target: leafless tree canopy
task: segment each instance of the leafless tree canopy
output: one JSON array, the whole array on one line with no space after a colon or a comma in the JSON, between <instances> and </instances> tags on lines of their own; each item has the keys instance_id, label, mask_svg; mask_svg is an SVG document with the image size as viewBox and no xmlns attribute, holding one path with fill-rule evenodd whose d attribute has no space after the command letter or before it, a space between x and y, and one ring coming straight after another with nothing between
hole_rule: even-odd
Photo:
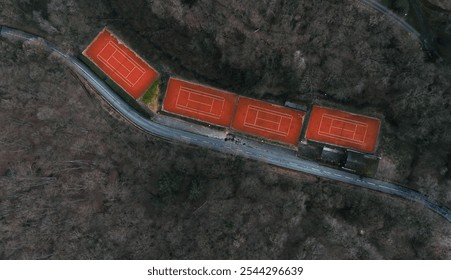
<instances>
[{"instance_id":1,"label":"leafless tree canopy","mask_svg":"<svg viewBox=\"0 0 451 280\"><path fill-rule=\"evenodd\" d=\"M200 148L165 142L146 136L108 113L108 108L54 57L42 51L39 41L12 43L0 40L0 259L85 259L236 258L302 258L306 259L359 258L419 258L450 259L450 225L438 216L412 203L350 186L276 168L236 157L219 154ZM451 208L451 161L450 66L428 61L417 42L378 14L351 0L298 1L282 0L243 1L198 0L74 1L9 1L0 2L0 23L20 28L41 35L70 53L78 55L106 24L162 73L163 80L173 74L257 98L281 103L287 100L319 103L383 117L384 125L380 146L381 162L379 177L409 185Z\"/></svg>"}]
</instances>

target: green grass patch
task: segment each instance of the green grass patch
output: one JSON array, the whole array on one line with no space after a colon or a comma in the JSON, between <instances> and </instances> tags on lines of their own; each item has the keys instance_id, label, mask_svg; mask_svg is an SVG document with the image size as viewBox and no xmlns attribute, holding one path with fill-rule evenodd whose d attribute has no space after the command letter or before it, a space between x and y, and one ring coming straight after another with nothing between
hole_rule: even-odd
<instances>
[{"instance_id":1,"label":"green grass patch","mask_svg":"<svg viewBox=\"0 0 451 280\"><path fill-rule=\"evenodd\" d=\"M108 78L106 79L105 80L106 84L114 91L125 101L134 109L143 116L147 118L151 118L148 112L143 109L135 99L126 92L118 85L112 80Z\"/></svg>"},{"instance_id":2,"label":"green grass patch","mask_svg":"<svg viewBox=\"0 0 451 280\"><path fill-rule=\"evenodd\" d=\"M140 101L147 105L147 106L155 104L155 102L157 102L160 92L160 81L158 80L156 80L148 89L141 98Z\"/></svg>"}]
</instances>

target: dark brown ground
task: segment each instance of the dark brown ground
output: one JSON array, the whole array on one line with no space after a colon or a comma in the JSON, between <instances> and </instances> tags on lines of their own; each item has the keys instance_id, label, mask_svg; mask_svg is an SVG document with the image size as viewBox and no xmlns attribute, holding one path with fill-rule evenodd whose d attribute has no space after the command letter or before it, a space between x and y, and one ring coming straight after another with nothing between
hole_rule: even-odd
<instances>
[{"instance_id":1,"label":"dark brown ground","mask_svg":"<svg viewBox=\"0 0 451 280\"><path fill-rule=\"evenodd\" d=\"M150 138L110 116L97 99L88 94L75 77L56 61L30 44L16 45L0 40L0 259L7 259L111 259L214 258L237 259L261 258L346 259L362 258L377 259L451 259L451 226L444 219L418 205L385 195L272 167L268 165ZM227 1L197 0L114 1L55 1L0 1L0 23L34 32L54 42L67 51L78 54L106 24L163 73L163 79L172 73L257 98L275 101L314 101L385 117L385 122L380 152L384 159L381 166L394 173L383 172L379 175L400 181L451 207L451 179L450 66L427 62L418 44L408 36L354 1Z\"/></svg>"}]
</instances>

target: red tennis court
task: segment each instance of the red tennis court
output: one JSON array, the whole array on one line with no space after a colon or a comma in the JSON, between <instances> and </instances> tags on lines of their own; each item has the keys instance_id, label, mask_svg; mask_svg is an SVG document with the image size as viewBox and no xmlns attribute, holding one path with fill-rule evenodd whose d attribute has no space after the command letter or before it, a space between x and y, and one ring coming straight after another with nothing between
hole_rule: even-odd
<instances>
[{"instance_id":1,"label":"red tennis court","mask_svg":"<svg viewBox=\"0 0 451 280\"><path fill-rule=\"evenodd\" d=\"M158 77L158 73L139 56L122 42L113 34L105 28L98 35L90 45L84 50L83 55L89 59L104 72L117 84L135 99L139 98L150 86L154 80Z\"/></svg>"},{"instance_id":2,"label":"red tennis court","mask_svg":"<svg viewBox=\"0 0 451 280\"><path fill-rule=\"evenodd\" d=\"M165 97L162 108L165 111L220 126L226 127L230 126L237 97L235 94L227 92L217 89L202 85L185 81L180 79L170 78L168 84Z\"/></svg>"},{"instance_id":3,"label":"red tennis court","mask_svg":"<svg viewBox=\"0 0 451 280\"><path fill-rule=\"evenodd\" d=\"M373 118L328 108L317 106L313 106L306 134L306 139L357 150L365 152L374 152L380 128L380 120Z\"/></svg>"},{"instance_id":4,"label":"red tennis court","mask_svg":"<svg viewBox=\"0 0 451 280\"><path fill-rule=\"evenodd\" d=\"M303 112L291 109L285 107L240 96L237 106L232 125L232 128L236 130L289 144L293 145L297 145L301 131L304 116Z\"/></svg>"}]
</instances>

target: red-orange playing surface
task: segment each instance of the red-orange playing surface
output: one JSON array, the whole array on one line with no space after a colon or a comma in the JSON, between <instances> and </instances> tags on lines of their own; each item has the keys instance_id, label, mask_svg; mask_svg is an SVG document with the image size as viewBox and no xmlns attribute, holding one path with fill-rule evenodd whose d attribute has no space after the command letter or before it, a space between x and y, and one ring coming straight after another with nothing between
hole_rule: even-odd
<instances>
[{"instance_id":1,"label":"red-orange playing surface","mask_svg":"<svg viewBox=\"0 0 451 280\"><path fill-rule=\"evenodd\" d=\"M338 146L354 149L360 151L372 153L375 149L380 127L380 120L364 116L318 106L313 106L306 134L306 139Z\"/></svg>"},{"instance_id":2,"label":"red-orange playing surface","mask_svg":"<svg viewBox=\"0 0 451 280\"><path fill-rule=\"evenodd\" d=\"M230 126L237 97L235 94L198 84L185 81L180 79L170 78L167 88L165 98L163 104L163 110L172 113L220 126L226 127Z\"/></svg>"},{"instance_id":3,"label":"red-orange playing surface","mask_svg":"<svg viewBox=\"0 0 451 280\"><path fill-rule=\"evenodd\" d=\"M130 95L136 99L143 95L146 89L148 89L154 80L158 77L158 73L140 57L123 43L116 38L108 29L103 29L90 45L86 49L83 53L85 57L89 58L92 62L96 65L116 83Z\"/></svg>"},{"instance_id":4,"label":"red-orange playing surface","mask_svg":"<svg viewBox=\"0 0 451 280\"><path fill-rule=\"evenodd\" d=\"M232 125L233 129L247 133L252 134L292 145L297 145L301 132L304 115L304 113L296 110L291 109L281 106L244 97L239 97L239 99Z\"/></svg>"}]
</instances>

